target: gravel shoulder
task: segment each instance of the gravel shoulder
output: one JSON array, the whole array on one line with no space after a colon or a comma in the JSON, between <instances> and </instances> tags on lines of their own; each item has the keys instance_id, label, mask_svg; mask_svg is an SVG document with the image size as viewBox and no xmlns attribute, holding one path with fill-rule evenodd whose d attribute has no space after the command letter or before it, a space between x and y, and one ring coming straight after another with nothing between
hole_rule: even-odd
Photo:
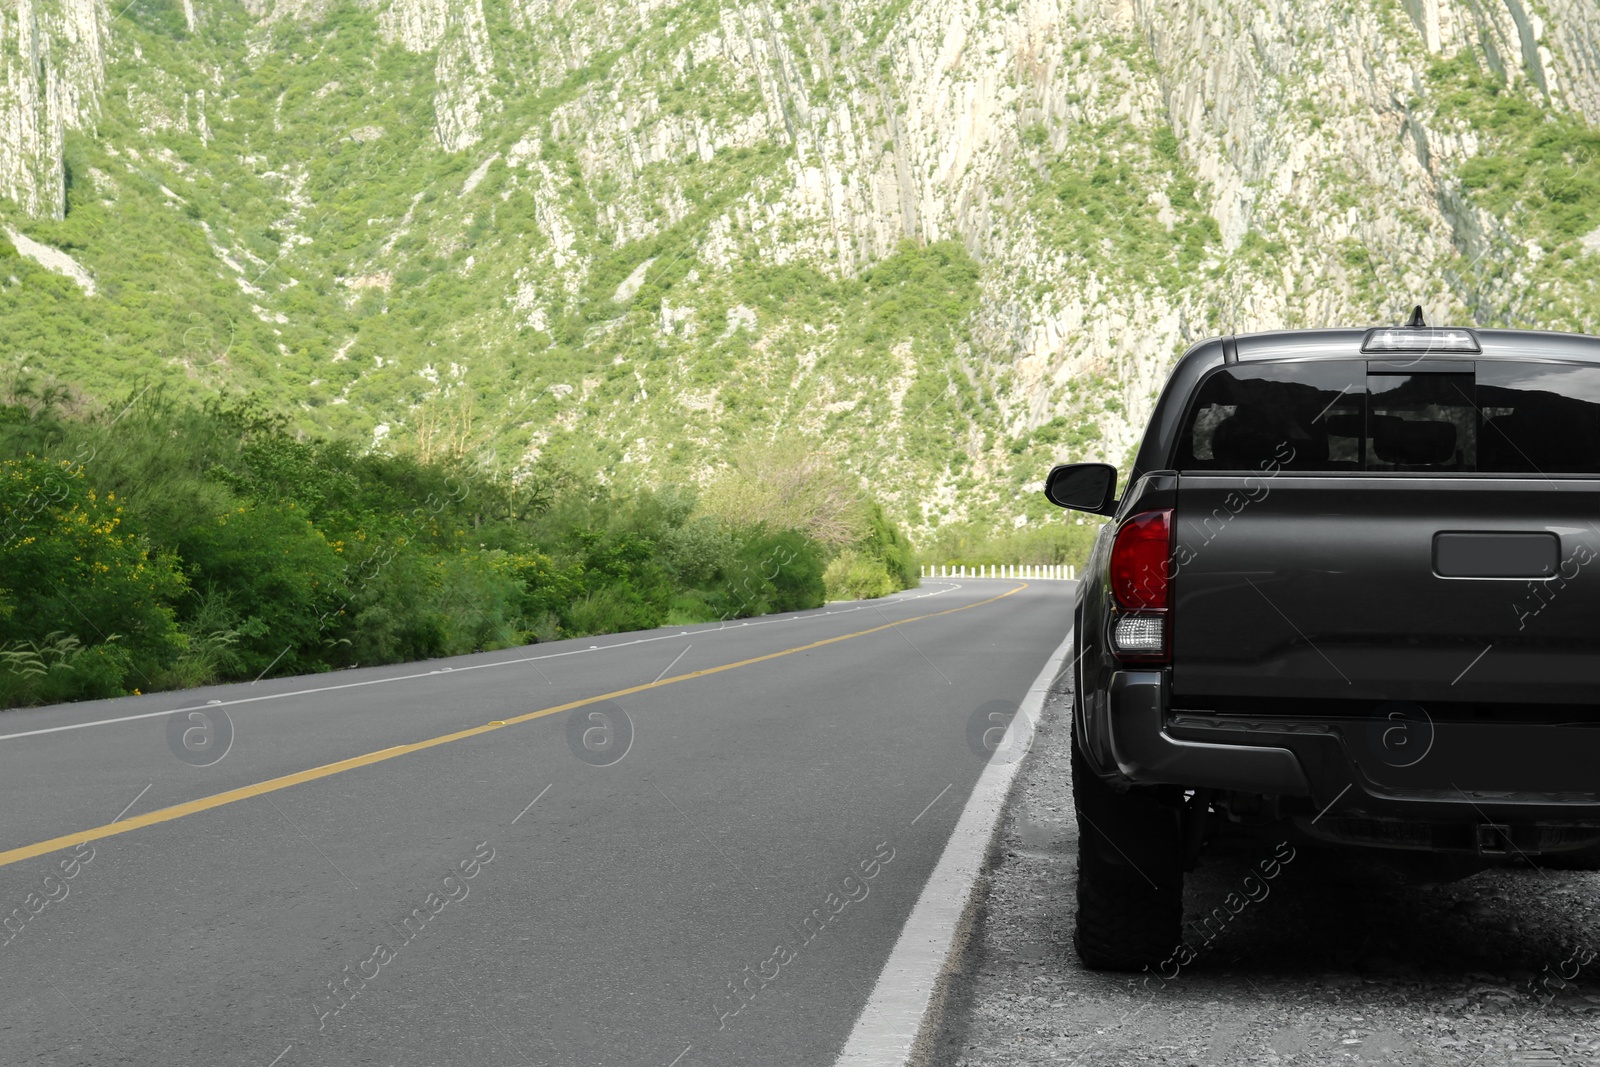
<instances>
[{"instance_id":1,"label":"gravel shoulder","mask_svg":"<svg viewBox=\"0 0 1600 1067\"><path fill-rule=\"evenodd\" d=\"M1058 690L1049 697L978 886L972 931L942 996L940 1014L921 1041L922 1067L1043 1064L1116 1065L1311 1064L1482 1065L1600 1065L1600 875L1530 867L1501 868L1442 885L1407 885L1382 869L1365 869L1345 853L1298 848L1261 893L1203 936L1197 924L1275 857L1277 839L1210 846L1185 889L1186 942L1198 953L1190 964L1139 977L1083 970L1072 949L1077 833L1072 806L1069 763L1070 693Z\"/></svg>"}]
</instances>

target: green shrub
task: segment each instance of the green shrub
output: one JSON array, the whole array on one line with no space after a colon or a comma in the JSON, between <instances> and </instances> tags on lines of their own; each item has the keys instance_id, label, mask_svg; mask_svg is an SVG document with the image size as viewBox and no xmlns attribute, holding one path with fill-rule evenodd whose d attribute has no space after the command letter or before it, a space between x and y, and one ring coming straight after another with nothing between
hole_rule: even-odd
<instances>
[{"instance_id":1,"label":"green shrub","mask_svg":"<svg viewBox=\"0 0 1600 1067\"><path fill-rule=\"evenodd\" d=\"M519 582L521 589L519 612L524 621L557 616L580 594L581 583L575 567L560 567L551 556L541 553L526 553L508 556L504 564L511 575Z\"/></svg>"},{"instance_id":2,"label":"green shrub","mask_svg":"<svg viewBox=\"0 0 1600 1067\"><path fill-rule=\"evenodd\" d=\"M332 642L349 642L329 651L336 657L360 664L375 664L449 656L519 644L522 639L519 623L524 595L523 585L501 558L464 552L440 557L410 546L398 552L352 592L346 622L333 632Z\"/></svg>"},{"instance_id":3,"label":"green shrub","mask_svg":"<svg viewBox=\"0 0 1600 1067\"><path fill-rule=\"evenodd\" d=\"M560 636L560 617L555 613L546 611L540 613L532 619L523 619L523 635L526 640L536 643L558 640Z\"/></svg>"},{"instance_id":4,"label":"green shrub","mask_svg":"<svg viewBox=\"0 0 1600 1067\"><path fill-rule=\"evenodd\" d=\"M346 570L337 550L291 501L281 508L263 504L242 505L187 530L179 547L195 579L226 589L242 620L237 652L244 671L253 677L269 669L282 675L328 667L321 657L322 635L318 621L326 603L340 601Z\"/></svg>"},{"instance_id":5,"label":"green shrub","mask_svg":"<svg viewBox=\"0 0 1600 1067\"><path fill-rule=\"evenodd\" d=\"M601 586L569 604L564 628L568 636L578 637L608 634L653 628L664 620L664 614L656 611L632 590L622 586Z\"/></svg>"},{"instance_id":6,"label":"green shrub","mask_svg":"<svg viewBox=\"0 0 1600 1067\"><path fill-rule=\"evenodd\" d=\"M154 681L157 689L197 687L241 675L246 666L235 645L243 634L236 627L240 620L227 595L213 587L195 598L196 603L189 618L182 625L183 649L173 666ZM260 636L259 630L250 636Z\"/></svg>"},{"instance_id":7,"label":"green shrub","mask_svg":"<svg viewBox=\"0 0 1600 1067\"><path fill-rule=\"evenodd\" d=\"M73 635L84 647L83 653L71 658L72 670L61 677L80 676L85 688L80 694L66 683L65 698L114 695L123 688L152 687L151 677L172 664L185 646L170 603L187 588L174 556L153 550L145 539L122 528L121 506L113 495L102 498L86 478L84 467L67 461L53 462L30 457L0 462L0 570L8 610L0 626L0 646L16 647L46 634ZM88 654L116 640L116 649Z\"/></svg>"},{"instance_id":8,"label":"green shrub","mask_svg":"<svg viewBox=\"0 0 1600 1067\"><path fill-rule=\"evenodd\" d=\"M0 645L0 706L28 705L45 702L44 693L62 687L73 674L74 663L84 648L76 637L57 631L49 634L39 641L19 639Z\"/></svg>"},{"instance_id":9,"label":"green shrub","mask_svg":"<svg viewBox=\"0 0 1600 1067\"><path fill-rule=\"evenodd\" d=\"M867 512L868 533L857 546L862 553L876 561L890 582L892 591L915 587L919 584L918 569L915 553L909 541L889 520L878 503L872 501Z\"/></svg>"},{"instance_id":10,"label":"green shrub","mask_svg":"<svg viewBox=\"0 0 1600 1067\"><path fill-rule=\"evenodd\" d=\"M720 521L710 516L700 516L666 531L660 542L662 560L680 587L697 588L709 587L736 558L738 543L732 531Z\"/></svg>"},{"instance_id":11,"label":"green shrub","mask_svg":"<svg viewBox=\"0 0 1600 1067\"><path fill-rule=\"evenodd\" d=\"M853 550L844 550L828 566L824 575L827 597L831 601L879 598L895 591L896 587L882 562Z\"/></svg>"},{"instance_id":12,"label":"green shrub","mask_svg":"<svg viewBox=\"0 0 1600 1067\"><path fill-rule=\"evenodd\" d=\"M722 617L741 618L773 612L801 610L819 606L826 600L823 551L818 543L793 530L768 531L760 526L750 529L712 602L721 609Z\"/></svg>"},{"instance_id":13,"label":"green shrub","mask_svg":"<svg viewBox=\"0 0 1600 1067\"><path fill-rule=\"evenodd\" d=\"M858 484L802 439L789 438L773 443L749 443L737 457L734 466L713 484L706 495L706 510L734 528L762 526L774 529L792 529L831 547L843 547L860 537L865 507Z\"/></svg>"},{"instance_id":14,"label":"green shrub","mask_svg":"<svg viewBox=\"0 0 1600 1067\"><path fill-rule=\"evenodd\" d=\"M461 551L436 561L434 565L438 572L438 595L431 609L444 619L444 655L456 655L508 647L522 643L517 625L523 593L520 583L502 566L499 554Z\"/></svg>"},{"instance_id":15,"label":"green shrub","mask_svg":"<svg viewBox=\"0 0 1600 1067\"><path fill-rule=\"evenodd\" d=\"M707 594L698 590L692 590L673 597L665 622L666 626L685 626L717 621L719 617Z\"/></svg>"},{"instance_id":16,"label":"green shrub","mask_svg":"<svg viewBox=\"0 0 1600 1067\"><path fill-rule=\"evenodd\" d=\"M0 646L0 706L6 707L56 703L71 700L113 697L124 693L122 682L131 669L131 657L126 649L118 646L115 639L85 648L75 637L56 631L37 642L20 639Z\"/></svg>"}]
</instances>

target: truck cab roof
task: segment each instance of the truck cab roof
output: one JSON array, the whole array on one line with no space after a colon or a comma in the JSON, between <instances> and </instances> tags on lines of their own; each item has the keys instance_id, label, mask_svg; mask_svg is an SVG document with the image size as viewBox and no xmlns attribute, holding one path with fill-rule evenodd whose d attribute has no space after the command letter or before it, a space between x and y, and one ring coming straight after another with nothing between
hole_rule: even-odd
<instances>
[{"instance_id":1,"label":"truck cab roof","mask_svg":"<svg viewBox=\"0 0 1600 1067\"><path fill-rule=\"evenodd\" d=\"M1195 346L1185 358L1215 344L1222 352L1223 362L1311 358L1385 358L1385 354L1362 351L1363 342L1372 328L1335 328L1260 332L1212 339ZM1600 362L1600 336L1518 329L1480 329L1465 327L1477 340L1482 352L1405 353L1405 359L1444 360L1483 359L1519 359Z\"/></svg>"}]
</instances>

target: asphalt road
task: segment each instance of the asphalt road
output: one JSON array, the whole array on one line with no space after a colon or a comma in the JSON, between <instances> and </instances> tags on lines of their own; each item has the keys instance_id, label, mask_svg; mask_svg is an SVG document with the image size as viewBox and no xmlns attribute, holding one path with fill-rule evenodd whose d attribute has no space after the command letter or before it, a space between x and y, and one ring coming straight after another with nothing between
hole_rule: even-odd
<instances>
[{"instance_id":1,"label":"asphalt road","mask_svg":"<svg viewBox=\"0 0 1600 1067\"><path fill-rule=\"evenodd\" d=\"M0 1065L581 1065L831 1064L840 1051L985 762L968 737L974 712L993 701L1015 708L1070 625L1072 584L940 580L889 599L733 624L618 635L428 662L0 714Z\"/></svg>"}]
</instances>

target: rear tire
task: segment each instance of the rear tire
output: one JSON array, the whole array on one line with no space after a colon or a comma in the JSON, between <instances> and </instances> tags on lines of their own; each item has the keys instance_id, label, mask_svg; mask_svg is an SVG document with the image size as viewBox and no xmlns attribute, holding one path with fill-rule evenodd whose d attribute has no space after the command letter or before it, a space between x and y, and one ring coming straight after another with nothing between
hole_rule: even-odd
<instances>
[{"instance_id":1,"label":"rear tire","mask_svg":"<svg viewBox=\"0 0 1600 1067\"><path fill-rule=\"evenodd\" d=\"M1079 830L1075 949L1082 963L1091 970L1136 971L1148 964L1154 967L1173 954L1181 939L1183 859L1180 812L1140 788L1120 794L1094 775L1080 751L1074 729L1071 750L1074 800Z\"/></svg>"}]
</instances>

